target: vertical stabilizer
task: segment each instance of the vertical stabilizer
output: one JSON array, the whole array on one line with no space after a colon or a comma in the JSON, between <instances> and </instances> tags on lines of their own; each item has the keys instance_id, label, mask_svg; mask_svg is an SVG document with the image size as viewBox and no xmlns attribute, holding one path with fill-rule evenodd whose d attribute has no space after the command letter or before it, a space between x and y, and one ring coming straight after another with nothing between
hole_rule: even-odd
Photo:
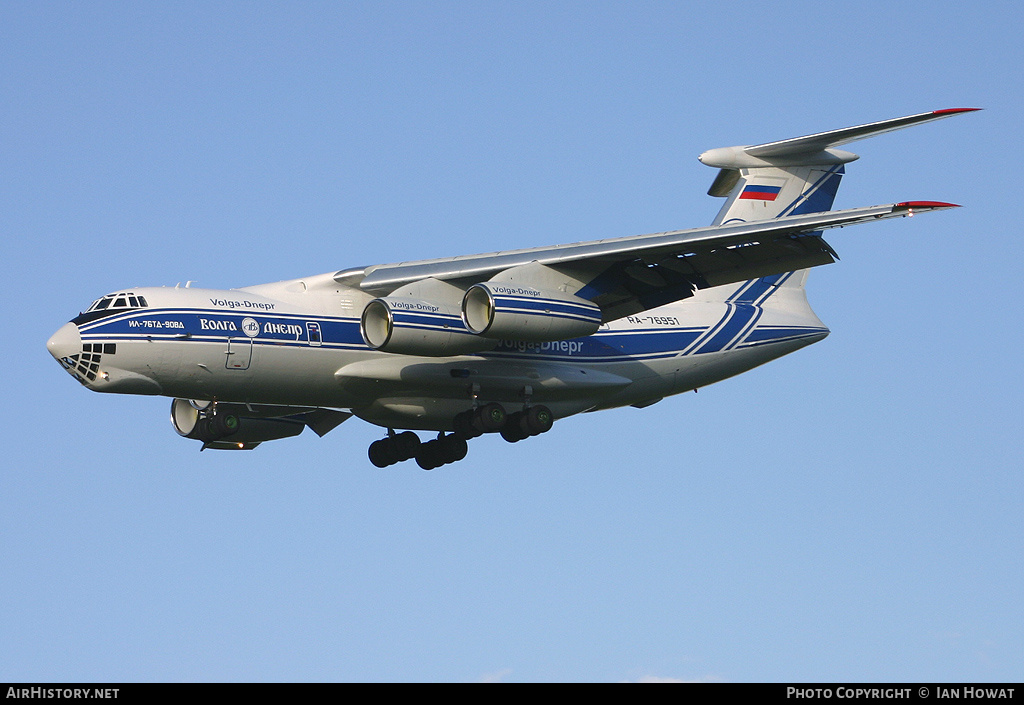
<instances>
[{"instance_id":1,"label":"vertical stabilizer","mask_svg":"<svg viewBox=\"0 0 1024 705\"><path fill-rule=\"evenodd\" d=\"M757 145L712 149L699 156L701 163L721 169L708 192L711 196L726 197L727 201L714 221L715 225L733 222L770 219L782 216L826 211L831 209L844 169L843 165L859 158L856 154L840 150L835 147L873 136L975 110L969 107L934 111Z\"/></svg>"},{"instance_id":2,"label":"vertical stabilizer","mask_svg":"<svg viewBox=\"0 0 1024 705\"><path fill-rule=\"evenodd\" d=\"M827 211L831 209L844 171L842 163L833 165L778 167L765 166L734 170L735 174L725 178L735 179L735 183L726 196L727 200L714 220L714 225L770 219L785 216Z\"/></svg>"}]
</instances>

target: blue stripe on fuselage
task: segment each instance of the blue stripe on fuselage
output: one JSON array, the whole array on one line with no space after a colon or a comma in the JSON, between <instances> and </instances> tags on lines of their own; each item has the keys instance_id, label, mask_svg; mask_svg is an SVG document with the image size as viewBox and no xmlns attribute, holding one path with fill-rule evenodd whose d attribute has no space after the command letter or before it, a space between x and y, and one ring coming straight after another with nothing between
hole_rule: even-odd
<instances>
[{"instance_id":1,"label":"blue stripe on fuselage","mask_svg":"<svg viewBox=\"0 0 1024 705\"><path fill-rule=\"evenodd\" d=\"M744 337L738 334L746 323L752 325L761 314L760 305L730 303L724 326L665 329L636 329L599 332L591 336L545 343L504 340L493 350L479 356L524 359L571 360L594 363L649 360L687 355L711 353L736 347L735 339L745 345L762 344L793 337L795 331L788 329L778 331L756 328ZM195 325L184 328L164 327L167 322L188 322L190 316L215 320L209 312L170 312L161 314L151 309L148 318L162 327L132 327L126 319L93 326L82 332L83 341L139 341L162 339L182 342L213 342L247 338L240 330L241 315L235 323L236 330L196 330ZM321 333L320 348L368 350L360 335L358 320L316 317ZM254 345L309 347L308 330L305 325L291 335L265 333L265 324L285 321L310 320L276 317L269 322L264 316L252 316L261 322L261 334L251 340Z\"/></svg>"},{"instance_id":2,"label":"blue stripe on fuselage","mask_svg":"<svg viewBox=\"0 0 1024 705\"><path fill-rule=\"evenodd\" d=\"M80 327L82 339L177 339L210 340L253 337L255 343L274 343L299 342L309 345L309 322L318 324L322 344L331 343L338 345L365 347L359 329L359 320L355 318L341 318L295 314L265 314L231 313L218 310L196 309L160 309L150 308L123 313L91 322ZM243 320L254 319L260 325L257 336L248 336L243 329Z\"/></svg>"}]
</instances>

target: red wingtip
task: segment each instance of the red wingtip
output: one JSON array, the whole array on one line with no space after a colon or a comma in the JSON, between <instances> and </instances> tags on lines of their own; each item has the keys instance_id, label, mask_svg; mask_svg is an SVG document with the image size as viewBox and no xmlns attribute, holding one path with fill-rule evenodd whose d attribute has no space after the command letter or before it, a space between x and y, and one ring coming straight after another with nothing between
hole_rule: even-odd
<instances>
[{"instance_id":1,"label":"red wingtip","mask_svg":"<svg viewBox=\"0 0 1024 705\"><path fill-rule=\"evenodd\" d=\"M932 111L932 114L937 115L945 115L962 113L979 111L983 109L980 108L953 108L949 109L945 109Z\"/></svg>"},{"instance_id":2,"label":"red wingtip","mask_svg":"<svg viewBox=\"0 0 1024 705\"><path fill-rule=\"evenodd\" d=\"M961 207L960 205L951 203L934 201L909 201L895 204L893 209L928 209L951 208Z\"/></svg>"}]
</instances>

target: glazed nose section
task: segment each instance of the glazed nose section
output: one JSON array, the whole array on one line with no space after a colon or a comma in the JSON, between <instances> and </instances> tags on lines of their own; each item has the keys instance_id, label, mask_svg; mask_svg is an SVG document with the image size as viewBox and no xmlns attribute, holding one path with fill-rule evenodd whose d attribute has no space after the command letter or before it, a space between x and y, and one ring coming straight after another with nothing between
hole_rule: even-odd
<instances>
[{"instance_id":1,"label":"glazed nose section","mask_svg":"<svg viewBox=\"0 0 1024 705\"><path fill-rule=\"evenodd\" d=\"M73 323L70 322L63 325L47 342L47 348L51 355L58 361L78 354L82 352L82 342L78 327Z\"/></svg>"}]
</instances>

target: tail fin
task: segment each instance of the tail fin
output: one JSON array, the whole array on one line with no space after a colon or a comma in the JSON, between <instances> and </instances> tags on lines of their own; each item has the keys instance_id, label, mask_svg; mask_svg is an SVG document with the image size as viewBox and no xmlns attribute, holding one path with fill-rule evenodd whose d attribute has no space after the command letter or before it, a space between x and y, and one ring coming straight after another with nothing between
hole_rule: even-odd
<instances>
[{"instance_id":1,"label":"tail fin","mask_svg":"<svg viewBox=\"0 0 1024 705\"><path fill-rule=\"evenodd\" d=\"M712 149L699 156L701 163L721 169L708 193L713 196L728 198L712 224L769 219L784 216L826 211L831 209L846 163L859 159L857 155L834 147L880 134L974 110L967 108L935 111L758 145Z\"/></svg>"},{"instance_id":2,"label":"tail fin","mask_svg":"<svg viewBox=\"0 0 1024 705\"><path fill-rule=\"evenodd\" d=\"M727 200L715 219L713 225L769 219L785 216L827 211L831 209L842 177L845 172L843 163L829 165L814 165L783 167L768 166L748 167L740 169L722 169L709 195L726 196ZM724 193L714 191L716 186L721 187L723 181L734 181Z\"/></svg>"}]
</instances>

